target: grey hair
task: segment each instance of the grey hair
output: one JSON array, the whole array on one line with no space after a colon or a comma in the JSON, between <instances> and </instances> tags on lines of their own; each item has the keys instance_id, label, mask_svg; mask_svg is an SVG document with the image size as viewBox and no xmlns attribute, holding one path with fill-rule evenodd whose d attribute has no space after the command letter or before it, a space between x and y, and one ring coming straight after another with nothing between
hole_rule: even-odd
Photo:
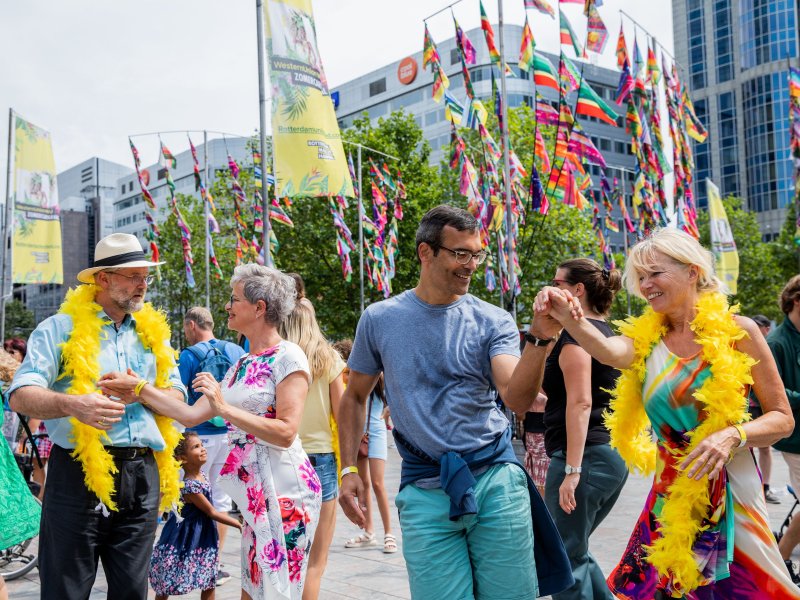
<instances>
[{"instance_id":1,"label":"grey hair","mask_svg":"<svg viewBox=\"0 0 800 600\"><path fill-rule=\"evenodd\" d=\"M249 263L235 267L230 283L232 287L241 282L245 299L253 305L260 300L265 302L266 306L265 320L277 327L282 323L295 308L296 300L296 291L295 282L293 278L275 269L253 263Z\"/></svg>"}]
</instances>

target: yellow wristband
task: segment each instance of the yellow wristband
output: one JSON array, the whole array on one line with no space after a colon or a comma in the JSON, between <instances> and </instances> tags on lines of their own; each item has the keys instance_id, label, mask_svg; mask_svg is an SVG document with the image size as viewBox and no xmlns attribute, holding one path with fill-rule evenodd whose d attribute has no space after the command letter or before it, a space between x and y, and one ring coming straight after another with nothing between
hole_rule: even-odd
<instances>
[{"instance_id":1,"label":"yellow wristband","mask_svg":"<svg viewBox=\"0 0 800 600\"><path fill-rule=\"evenodd\" d=\"M746 444L747 440L747 436L741 424L733 424L732 426L737 430L740 436L740 442L736 448L741 448Z\"/></svg>"},{"instance_id":2,"label":"yellow wristband","mask_svg":"<svg viewBox=\"0 0 800 600\"><path fill-rule=\"evenodd\" d=\"M149 382L145 379L141 379L137 384L134 390L135 397L139 397L143 388Z\"/></svg>"},{"instance_id":3,"label":"yellow wristband","mask_svg":"<svg viewBox=\"0 0 800 600\"><path fill-rule=\"evenodd\" d=\"M345 475L350 474L358 474L359 472L358 468L355 466L349 466L342 469L341 472L340 476L343 478Z\"/></svg>"}]
</instances>

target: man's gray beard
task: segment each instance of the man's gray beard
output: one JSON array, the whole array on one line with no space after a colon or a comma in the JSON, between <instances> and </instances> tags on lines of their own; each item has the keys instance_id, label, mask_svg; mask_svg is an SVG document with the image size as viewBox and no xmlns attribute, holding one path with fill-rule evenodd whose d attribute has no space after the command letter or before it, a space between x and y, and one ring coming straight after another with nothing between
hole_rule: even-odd
<instances>
[{"instance_id":1,"label":"man's gray beard","mask_svg":"<svg viewBox=\"0 0 800 600\"><path fill-rule=\"evenodd\" d=\"M122 310L127 314L131 314L138 311L142 309L144 304L144 300L137 300L130 299L123 302L115 301L118 307Z\"/></svg>"}]
</instances>

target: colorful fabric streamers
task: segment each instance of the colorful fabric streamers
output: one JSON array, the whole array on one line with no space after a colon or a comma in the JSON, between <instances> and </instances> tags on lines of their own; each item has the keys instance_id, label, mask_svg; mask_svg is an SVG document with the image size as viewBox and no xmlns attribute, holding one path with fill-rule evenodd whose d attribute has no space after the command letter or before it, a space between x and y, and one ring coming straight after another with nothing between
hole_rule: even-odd
<instances>
[{"instance_id":1,"label":"colorful fabric streamers","mask_svg":"<svg viewBox=\"0 0 800 600\"><path fill-rule=\"evenodd\" d=\"M209 206L209 232L207 242L209 258L209 263L214 267L214 274L217 279L221 279L223 275L220 265L215 255L212 234L220 232L219 226L216 220L212 215L216 208L211 195L208 191L200 173L199 162L196 149L191 139L187 134L193 162L193 169L195 180L195 191L200 190L201 201Z\"/></svg>"},{"instance_id":2,"label":"colorful fabric streamers","mask_svg":"<svg viewBox=\"0 0 800 600\"><path fill-rule=\"evenodd\" d=\"M794 200L797 217L795 230L793 241L796 246L800 246L800 70L790 66L788 76L789 87L790 145L793 161L793 173L795 197Z\"/></svg>"},{"instance_id":3,"label":"colorful fabric streamers","mask_svg":"<svg viewBox=\"0 0 800 600\"><path fill-rule=\"evenodd\" d=\"M555 12L553 8L547 0L524 0L524 5L525 9L533 9L538 11L544 14L548 14L550 17L555 18Z\"/></svg>"},{"instance_id":4,"label":"colorful fabric streamers","mask_svg":"<svg viewBox=\"0 0 800 600\"><path fill-rule=\"evenodd\" d=\"M623 25L620 22L620 30L616 48L617 65L619 69L623 69L627 65L630 69L630 64L627 50L627 46L624 35Z\"/></svg>"},{"instance_id":5,"label":"colorful fabric streamers","mask_svg":"<svg viewBox=\"0 0 800 600\"><path fill-rule=\"evenodd\" d=\"M501 69L501 57L495 43L494 32L483 5L482 0L479 0L480 12L481 28L483 31L489 54L491 61Z\"/></svg>"},{"instance_id":6,"label":"colorful fabric streamers","mask_svg":"<svg viewBox=\"0 0 800 600\"><path fill-rule=\"evenodd\" d=\"M426 24L425 27L423 51L423 69L430 65L438 65L441 61L437 49Z\"/></svg>"},{"instance_id":7,"label":"colorful fabric streamers","mask_svg":"<svg viewBox=\"0 0 800 600\"><path fill-rule=\"evenodd\" d=\"M604 51L608 37L608 32L594 4L588 4L588 27L586 48L591 51L600 54Z\"/></svg>"},{"instance_id":8,"label":"colorful fabric streamers","mask_svg":"<svg viewBox=\"0 0 800 600\"><path fill-rule=\"evenodd\" d=\"M175 193L175 185L171 175L170 163L174 169L178 163L172 154L161 141L160 143L161 155L165 162L165 171L169 202L173 213L176 218L177 224L180 231L184 262L184 271L189 288L195 288L195 282L192 267L194 262L192 253L191 242L191 231L186 223L178 205Z\"/></svg>"},{"instance_id":9,"label":"colorful fabric streamers","mask_svg":"<svg viewBox=\"0 0 800 600\"><path fill-rule=\"evenodd\" d=\"M460 27L454 15L453 17L456 34L456 42L460 53L466 63L470 65L476 64L476 51L465 33Z\"/></svg>"},{"instance_id":10,"label":"colorful fabric streamers","mask_svg":"<svg viewBox=\"0 0 800 600\"><path fill-rule=\"evenodd\" d=\"M549 87L557 91L559 88L557 76L555 69L549 59L538 53L534 53L533 65L534 73L534 80L537 86Z\"/></svg>"},{"instance_id":11,"label":"colorful fabric streamers","mask_svg":"<svg viewBox=\"0 0 800 600\"><path fill-rule=\"evenodd\" d=\"M583 115L597 118L613 126L617 126L616 120L617 115L596 93L584 79L579 90L575 111L576 115Z\"/></svg>"},{"instance_id":12,"label":"colorful fabric streamers","mask_svg":"<svg viewBox=\"0 0 800 600\"><path fill-rule=\"evenodd\" d=\"M535 64L534 51L535 47L535 43L531 29L526 15L526 17L523 32L518 65L521 70L528 72Z\"/></svg>"},{"instance_id":13,"label":"colorful fabric streamers","mask_svg":"<svg viewBox=\"0 0 800 600\"><path fill-rule=\"evenodd\" d=\"M141 170L141 163L139 153L133 142L129 138L129 142L134 161L135 169L140 187L145 203L145 217L148 227L145 236L149 244L151 255L151 261L158 262L160 257L160 253L157 243L157 239L160 234L153 215L156 205L152 196L148 189L146 180ZM157 265L156 270L157 277L160 279L160 270Z\"/></svg>"},{"instance_id":14,"label":"colorful fabric streamers","mask_svg":"<svg viewBox=\"0 0 800 600\"><path fill-rule=\"evenodd\" d=\"M345 196L329 197L329 206L336 232L336 240L337 254L341 260L343 278L349 282L353 271L350 256L351 251L355 250L356 246L353 241L351 232L345 221L345 210L349 207Z\"/></svg>"},{"instance_id":15,"label":"colorful fabric streamers","mask_svg":"<svg viewBox=\"0 0 800 600\"><path fill-rule=\"evenodd\" d=\"M586 58L585 50L583 48L571 25L563 12L559 11L560 25L560 41L561 45L567 45L572 47L577 57Z\"/></svg>"}]
</instances>

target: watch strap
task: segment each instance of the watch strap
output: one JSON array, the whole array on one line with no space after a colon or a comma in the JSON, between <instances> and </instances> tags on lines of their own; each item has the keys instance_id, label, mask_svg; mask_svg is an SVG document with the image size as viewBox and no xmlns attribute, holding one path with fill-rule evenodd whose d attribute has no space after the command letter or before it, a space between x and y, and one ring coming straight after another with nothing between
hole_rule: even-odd
<instances>
[{"instance_id":1,"label":"watch strap","mask_svg":"<svg viewBox=\"0 0 800 600\"><path fill-rule=\"evenodd\" d=\"M574 467L566 463L565 467L565 474L569 475L572 474L580 474L582 471L582 466Z\"/></svg>"},{"instance_id":2,"label":"watch strap","mask_svg":"<svg viewBox=\"0 0 800 600\"><path fill-rule=\"evenodd\" d=\"M540 338L534 335L529 331L524 332L524 338L526 342L531 344L536 347L541 347L546 346L555 340L552 338Z\"/></svg>"}]
</instances>

